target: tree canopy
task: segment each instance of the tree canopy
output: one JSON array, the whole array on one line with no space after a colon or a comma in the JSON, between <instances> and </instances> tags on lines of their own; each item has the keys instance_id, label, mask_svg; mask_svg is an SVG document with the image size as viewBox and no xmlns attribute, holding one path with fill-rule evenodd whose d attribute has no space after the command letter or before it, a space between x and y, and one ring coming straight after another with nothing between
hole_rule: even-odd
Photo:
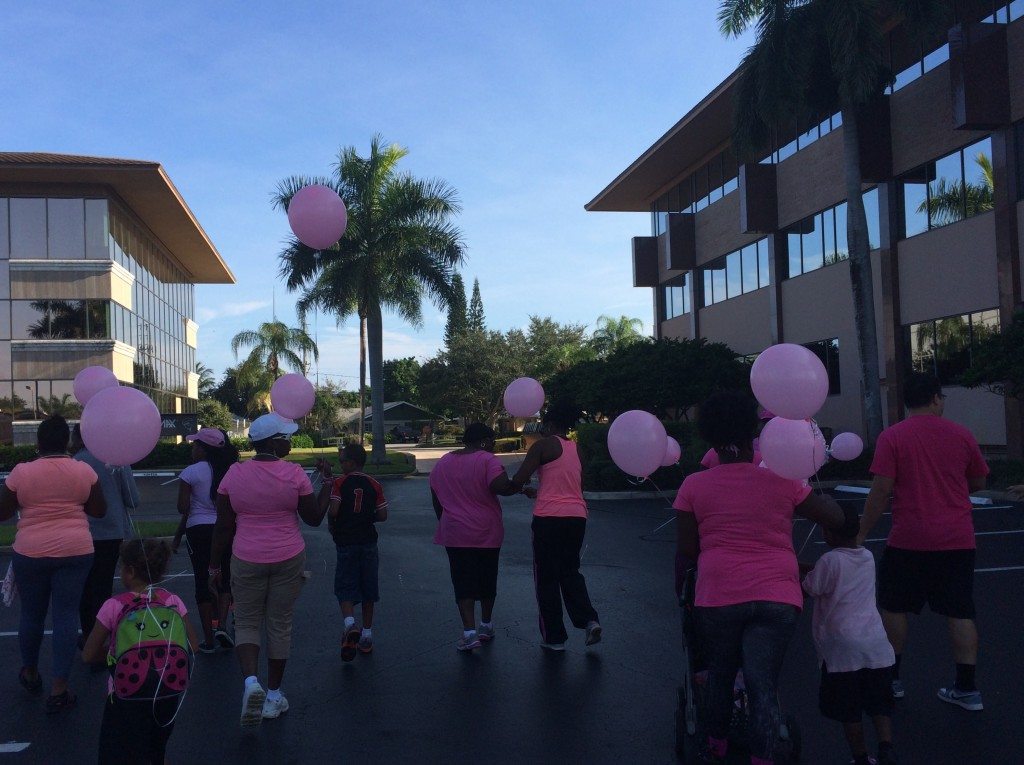
<instances>
[{"instance_id":1,"label":"tree canopy","mask_svg":"<svg viewBox=\"0 0 1024 765\"><path fill-rule=\"evenodd\" d=\"M1024 309L1015 313L1011 324L1000 332L991 334L981 340L973 352L971 366L962 374L961 383L967 387L983 387L995 393L1024 402Z\"/></svg>"},{"instance_id":2,"label":"tree canopy","mask_svg":"<svg viewBox=\"0 0 1024 765\"><path fill-rule=\"evenodd\" d=\"M414 403L419 396L419 381L421 365L413 356L404 358L384 361L384 401L406 401Z\"/></svg>"}]
</instances>

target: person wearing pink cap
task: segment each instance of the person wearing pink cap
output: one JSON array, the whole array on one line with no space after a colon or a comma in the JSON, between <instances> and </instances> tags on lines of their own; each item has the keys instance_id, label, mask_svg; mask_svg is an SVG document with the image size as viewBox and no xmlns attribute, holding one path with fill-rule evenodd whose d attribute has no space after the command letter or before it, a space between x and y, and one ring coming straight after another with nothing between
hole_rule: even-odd
<instances>
[{"instance_id":1,"label":"person wearing pink cap","mask_svg":"<svg viewBox=\"0 0 1024 765\"><path fill-rule=\"evenodd\" d=\"M215 593L210 587L208 571L211 567L211 551L214 527L217 519L216 502L217 490L228 469L239 460L238 451L232 445L225 431L214 428L203 428L186 438L192 445L192 464L180 473L177 508L182 518L171 549L177 552L183 534L194 573L195 595L204 637L198 649L204 653L214 653L219 646L228 650L235 645L225 626L231 601L229 571L230 551L226 552L216 566L224 571Z\"/></svg>"}]
</instances>

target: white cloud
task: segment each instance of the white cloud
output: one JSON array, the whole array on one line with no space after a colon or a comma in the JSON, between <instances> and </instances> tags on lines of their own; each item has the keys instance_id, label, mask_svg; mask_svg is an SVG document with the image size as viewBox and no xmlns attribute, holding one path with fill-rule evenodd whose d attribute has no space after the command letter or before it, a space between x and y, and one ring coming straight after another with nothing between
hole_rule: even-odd
<instances>
[{"instance_id":1,"label":"white cloud","mask_svg":"<svg viewBox=\"0 0 1024 765\"><path fill-rule=\"evenodd\" d=\"M222 303L217 308L198 307L197 312L197 320L201 323L209 322L215 319L241 316L267 307L271 305L271 301L263 300L246 301Z\"/></svg>"}]
</instances>

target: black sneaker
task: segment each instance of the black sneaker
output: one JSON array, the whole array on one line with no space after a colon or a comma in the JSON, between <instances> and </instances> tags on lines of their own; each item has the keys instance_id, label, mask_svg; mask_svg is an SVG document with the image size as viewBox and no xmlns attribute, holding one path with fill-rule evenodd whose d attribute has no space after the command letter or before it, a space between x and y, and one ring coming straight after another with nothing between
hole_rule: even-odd
<instances>
[{"instance_id":1,"label":"black sneaker","mask_svg":"<svg viewBox=\"0 0 1024 765\"><path fill-rule=\"evenodd\" d=\"M214 654L217 650L217 646L216 642L211 643L203 642L198 645L198 651L204 654Z\"/></svg>"}]
</instances>

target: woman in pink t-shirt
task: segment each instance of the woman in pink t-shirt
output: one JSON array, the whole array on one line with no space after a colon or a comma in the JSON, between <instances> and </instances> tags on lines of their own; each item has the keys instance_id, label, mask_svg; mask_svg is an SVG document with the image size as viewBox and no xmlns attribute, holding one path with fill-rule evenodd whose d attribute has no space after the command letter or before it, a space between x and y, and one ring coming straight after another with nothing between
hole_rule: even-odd
<instances>
[{"instance_id":1,"label":"woman in pink t-shirt","mask_svg":"<svg viewBox=\"0 0 1024 765\"><path fill-rule=\"evenodd\" d=\"M280 689L290 649L294 606L304 581L305 547L298 520L315 527L323 520L308 477L299 465L281 460L290 450L290 437L299 426L273 413L255 419L248 434L256 454L252 459L231 465L218 487L217 516L210 557L210 588L219 587L222 573L218 563L227 549L231 548L231 586L235 604L235 648L245 679L241 717L241 727L257 727L264 718L277 718L290 707ZM263 624L267 632L268 690L264 690L257 677Z\"/></svg>"},{"instance_id":2,"label":"woman in pink t-shirt","mask_svg":"<svg viewBox=\"0 0 1024 765\"><path fill-rule=\"evenodd\" d=\"M781 722L777 699L777 686L784 656L803 602L792 538L792 518L797 514L834 529L843 525L843 514L833 499L812 494L801 482L785 479L751 463L757 418L754 401L740 393L717 393L699 408L698 434L716 450L721 464L713 469L688 475L676 496L679 547L686 559L697 562L696 608L698 622L709 671L708 716L708 755L712 763L725 760L736 673L742 667L750 704L750 744L752 764L772 763Z\"/></svg>"},{"instance_id":3,"label":"woman in pink t-shirt","mask_svg":"<svg viewBox=\"0 0 1024 765\"><path fill-rule=\"evenodd\" d=\"M14 546L13 565L21 602L19 637L22 665L18 680L29 692L38 692L42 686L38 662L47 611L51 611L53 627L53 677L51 693L46 703L47 713L56 713L75 704L77 698L66 688L78 636L79 605L85 583L92 565L94 549L87 516L102 518L106 513L106 506L96 473L88 464L73 460L67 453L70 431L63 417L56 416L42 421L37 430L38 459L15 466L0 493L0 520L7 520L20 511Z\"/></svg>"},{"instance_id":4,"label":"woman in pink t-shirt","mask_svg":"<svg viewBox=\"0 0 1024 765\"><path fill-rule=\"evenodd\" d=\"M499 554L504 532L498 495L507 496L519 493L521 489L510 482L503 466L493 453L496 435L492 429L480 422L467 426L463 439L464 448L444 455L430 473L431 496L438 523L433 543L446 546L456 601L463 624L463 635L456 644L459 651L471 651L494 638L492 614L496 596L496 584ZM475 605L478 600L480 604L481 623L478 630L475 619Z\"/></svg>"}]
</instances>

